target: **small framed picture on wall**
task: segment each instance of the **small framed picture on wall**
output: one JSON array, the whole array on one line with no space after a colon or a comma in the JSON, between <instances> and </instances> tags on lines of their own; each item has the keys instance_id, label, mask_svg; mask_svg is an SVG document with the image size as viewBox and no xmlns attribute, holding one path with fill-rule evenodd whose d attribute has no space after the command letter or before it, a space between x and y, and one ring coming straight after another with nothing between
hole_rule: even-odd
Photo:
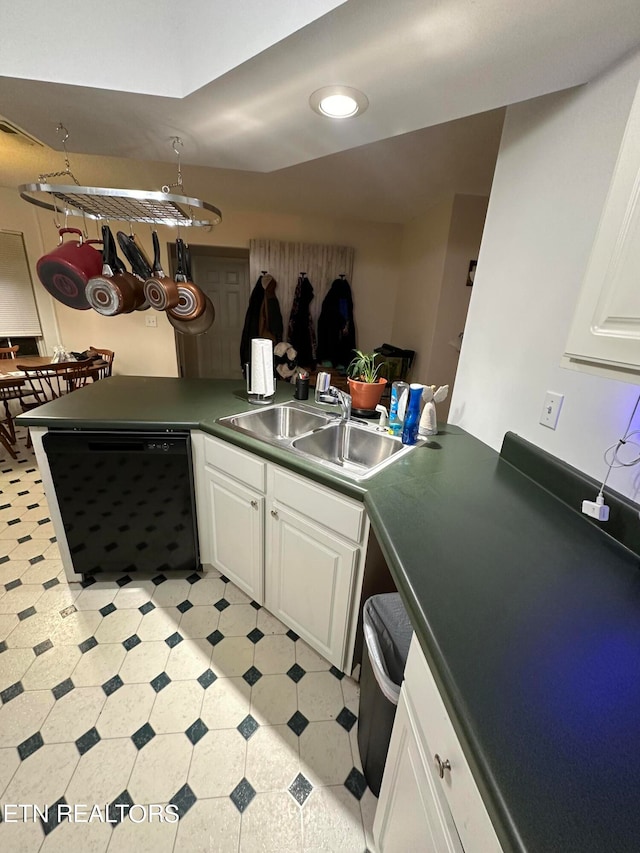
<instances>
[{"instance_id":1,"label":"small framed picture on wall","mask_svg":"<svg viewBox=\"0 0 640 853\"><path fill-rule=\"evenodd\" d=\"M474 284L475 273L477 265L477 260L471 260L469 264L468 274L467 279L466 285L470 287Z\"/></svg>"}]
</instances>

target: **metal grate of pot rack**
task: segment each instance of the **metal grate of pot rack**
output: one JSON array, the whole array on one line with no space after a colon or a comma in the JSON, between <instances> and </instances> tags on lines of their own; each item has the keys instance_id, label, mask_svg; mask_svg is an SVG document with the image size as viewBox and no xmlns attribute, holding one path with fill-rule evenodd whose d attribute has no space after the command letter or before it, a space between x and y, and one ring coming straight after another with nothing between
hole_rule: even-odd
<instances>
[{"instance_id":1,"label":"metal grate of pot rack","mask_svg":"<svg viewBox=\"0 0 640 853\"><path fill-rule=\"evenodd\" d=\"M18 187L21 198L30 203L48 210L71 215L86 216L92 219L122 221L185 226L211 226L219 224L222 219L220 210L208 203L198 199L172 193L95 187L69 186L41 183L23 184Z\"/></svg>"}]
</instances>

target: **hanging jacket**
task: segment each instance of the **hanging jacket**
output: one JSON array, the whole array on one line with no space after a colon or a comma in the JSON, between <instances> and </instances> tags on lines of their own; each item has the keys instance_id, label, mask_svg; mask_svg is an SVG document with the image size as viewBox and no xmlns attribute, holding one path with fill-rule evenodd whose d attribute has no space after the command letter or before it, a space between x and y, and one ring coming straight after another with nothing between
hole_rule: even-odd
<instances>
[{"instance_id":1,"label":"hanging jacket","mask_svg":"<svg viewBox=\"0 0 640 853\"><path fill-rule=\"evenodd\" d=\"M351 289L348 281L344 278L337 278L333 282L323 302L318 324L318 335L317 358L320 363L329 362L335 367L341 366L346 367L353 358L353 351L356 345L356 340Z\"/></svg>"},{"instance_id":2,"label":"hanging jacket","mask_svg":"<svg viewBox=\"0 0 640 853\"><path fill-rule=\"evenodd\" d=\"M270 339L275 343L281 342L283 334L283 323L279 303L275 293L277 283L270 274L259 277L250 297L241 338L240 351L240 360L243 371L245 364L251 361L251 339L256 338L265 338Z\"/></svg>"},{"instance_id":3,"label":"hanging jacket","mask_svg":"<svg viewBox=\"0 0 640 853\"><path fill-rule=\"evenodd\" d=\"M307 276L301 274L298 279L289 319L287 339L297 352L297 364L312 369L316 366L316 339L310 312L310 304L314 295L313 288Z\"/></svg>"}]
</instances>

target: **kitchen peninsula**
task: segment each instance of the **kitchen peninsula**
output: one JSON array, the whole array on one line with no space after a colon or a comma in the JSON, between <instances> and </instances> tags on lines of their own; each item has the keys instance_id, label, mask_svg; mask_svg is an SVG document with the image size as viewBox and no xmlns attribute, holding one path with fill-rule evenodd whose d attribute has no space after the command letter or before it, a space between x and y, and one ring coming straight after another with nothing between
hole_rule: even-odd
<instances>
[{"instance_id":1,"label":"kitchen peninsula","mask_svg":"<svg viewBox=\"0 0 640 853\"><path fill-rule=\"evenodd\" d=\"M536 467L543 471L551 458L511 436L508 453L501 456L457 427L446 426L426 444L363 483L353 481L216 423L218 418L250 409L242 386L232 381L113 377L20 416L19 421L39 430L186 430L210 436L363 504L413 624L414 629L503 850L537 853L544 851L636 851L640 845L640 817L634 800L640 783L640 726L636 725L640 704L640 579L637 556L608 536L533 479ZM277 400L291 399L292 386L279 387ZM449 774L455 785L456 765Z\"/></svg>"}]
</instances>

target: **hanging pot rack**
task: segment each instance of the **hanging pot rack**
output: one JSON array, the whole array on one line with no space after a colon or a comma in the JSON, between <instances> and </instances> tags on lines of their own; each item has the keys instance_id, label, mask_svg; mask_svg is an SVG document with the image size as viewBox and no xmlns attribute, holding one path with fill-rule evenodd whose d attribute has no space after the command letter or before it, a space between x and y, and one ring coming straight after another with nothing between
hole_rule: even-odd
<instances>
[{"instance_id":1,"label":"hanging pot rack","mask_svg":"<svg viewBox=\"0 0 640 853\"><path fill-rule=\"evenodd\" d=\"M159 225L205 227L219 224L223 218L220 210L207 202L181 194L183 188L179 146L183 147L180 137L173 137L172 145L178 159L178 177L176 183L163 186L161 192L142 190L136 190L81 186L71 171L66 146L69 133L60 123L56 129L65 133L62 141L66 167L63 171L40 175L38 183L24 184L18 187L21 198L34 205L54 212L86 217L96 220L108 220L146 223ZM48 178L69 176L75 183L66 185L48 183ZM172 189L179 189L175 194Z\"/></svg>"}]
</instances>

